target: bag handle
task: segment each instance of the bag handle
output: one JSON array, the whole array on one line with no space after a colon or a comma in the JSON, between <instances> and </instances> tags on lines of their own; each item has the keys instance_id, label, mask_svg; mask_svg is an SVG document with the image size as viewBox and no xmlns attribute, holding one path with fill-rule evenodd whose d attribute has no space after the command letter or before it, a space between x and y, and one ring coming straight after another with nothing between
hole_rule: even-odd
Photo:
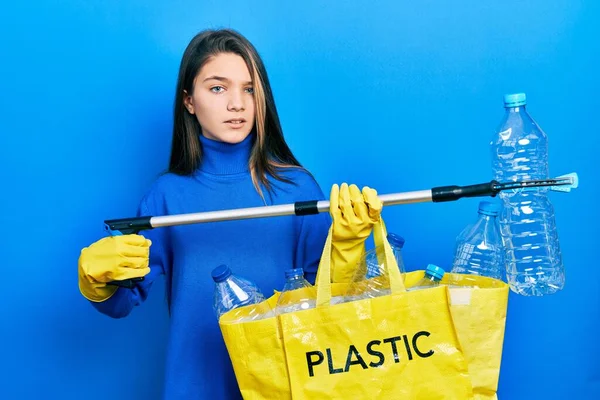
<instances>
[{"instance_id":1,"label":"bag handle","mask_svg":"<svg viewBox=\"0 0 600 400\"><path fill-rule=\"evenodd\" d=\"M385 259L384 245L383 245L381 236L374 233L374 240L377 262L378 260L379 265L384 264L386 260ZM384 222L380 219L381 222L383 226L383 237L387 237L387 230Z\"/></svg>"},{"instance_id":2,"label":"bag handle","mask_svg":"<svg viewBox=\"0 0 600 400\"><path fill-rule=\"evenodd\" d=\"M385 260L384 264L384 270L388 275L390 286L390 290L392 294L401 293L406 291L402 276L399 269L391 247L385 235L385 226L381 218L373 227L374 243L383 250L382 258ZM316 307L329 306L331 299L331 260L332 238L332 227L330 227L319 265L316 280L317 292Z\"/></svg>"}]
</instances>

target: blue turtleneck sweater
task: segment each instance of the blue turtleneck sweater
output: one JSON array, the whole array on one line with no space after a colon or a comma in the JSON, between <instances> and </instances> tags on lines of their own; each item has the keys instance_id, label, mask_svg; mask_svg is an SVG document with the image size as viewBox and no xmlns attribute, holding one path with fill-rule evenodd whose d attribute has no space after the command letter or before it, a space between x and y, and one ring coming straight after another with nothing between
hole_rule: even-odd
<instances>
[{"instance_id":1,"label":"blue turtleneck sweater","mask_svg":"<svg viewBox=\"0 0 600 400\"><path fill-rule=\"evenodd\" d=\"M127 316L133 308L145 300L156 277L162 274L172 275L170 329L168 343L164 399L232 399L241 398L230 361L212 308L214 283L211 278L211 270L221 264L229 265L234 273L257 283L267 297L284 286L284 269L303 267L309 280L313 281L331 220L328 213L301 217L291 216L186 225L149 230L141 233L153 242L150 251L150 274L134 289L120 289L108 300L93 305L101 312L115 318ZM201 137L203 156L199 169L189 176L163 175L152 186L140 203L138 215L157 216L260 206L266 205L253 186L248 166L249 155L255 138L251 135L239 144L228 144ZM269 177L274 189L271 194L263 189L267 205L293 203L297 201L324 199L323 193L313 178L301 168L282 169L282 174L296 184L288 184Z\"/></svg>"}]
</instances>

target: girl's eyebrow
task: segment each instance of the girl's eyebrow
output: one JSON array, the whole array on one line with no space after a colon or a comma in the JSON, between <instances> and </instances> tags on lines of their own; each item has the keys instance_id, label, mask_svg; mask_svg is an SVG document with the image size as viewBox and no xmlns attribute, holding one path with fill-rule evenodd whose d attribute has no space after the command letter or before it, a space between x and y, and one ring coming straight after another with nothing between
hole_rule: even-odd
<instances>
[{"instance_id":1,"label":"girl's eyebrow","mask_svg":"<svg viewBox=\"0 0 600 400\"><path fill-rule=\"evenodd\" d=\"M205 82L209 80L216 80L227 83L230 83L230 81L228 78L214 75L212 76L210 76L203 80L203 82ZM252 81L248 81L243 83L245 85L251 85L252 83Z\"/></svg>"}]
</instances>

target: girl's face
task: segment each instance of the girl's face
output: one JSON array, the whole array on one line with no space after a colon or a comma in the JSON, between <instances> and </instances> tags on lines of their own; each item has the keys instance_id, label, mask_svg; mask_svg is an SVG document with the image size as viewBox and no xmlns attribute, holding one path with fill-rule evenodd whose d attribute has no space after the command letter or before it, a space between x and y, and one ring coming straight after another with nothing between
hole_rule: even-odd
<instances>
[{"instance_id":1,"label":"girl's face","mask_svg":"<svg viewBox=\"0 0 600 400\"><path fill-rule=\"evenodd\" d=\"M243 141L250 133L254 125L255 117L255 103L250 73L243 58L235 54L229 53L221 53L209 60L201 69L194 81L194 87L192 95L185 93L184 105L191 114L195 115L202 129L202 135L210 139L233 144Z\"/></svg>"}]
</instances>

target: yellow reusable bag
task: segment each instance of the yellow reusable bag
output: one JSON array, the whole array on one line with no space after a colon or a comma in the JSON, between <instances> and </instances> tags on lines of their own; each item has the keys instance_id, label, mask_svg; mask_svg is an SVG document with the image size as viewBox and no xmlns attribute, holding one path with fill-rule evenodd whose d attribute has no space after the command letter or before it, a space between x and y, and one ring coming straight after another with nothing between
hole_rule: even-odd
<instances>
[{"instance_id":1,"label":"yellow reusable bag","mask_svg":"<svg viewBox=\"0 0 600 400\"><path fill-rule=\"evenodd\" d=\"M446 273L440 284L448 286L450 297L450 309L460 343L467 361L475 400L497 400L497 392L500 370L509 292L509 285L500 280L482 276ZM418 283L423 276L424 271L416 271L405 274L405 285L409 288ZM382 236L375 230L374 241L377 249L384 249L384 242ZM379 250L377 254L380 265L386 262Z\"/></svg>"},{"instance_id":2,"label":"yellow reusable bag","mask_svg":"<svg viewBox=\"0 0 600 400\"><path fill-rule=\"evenodd\" d=\"M451 274L446 274L441 284L458 284L466 286L477 286L472 289L450 288L451 311L458 335L468 363L475 399L480 400L490 400L497 399L497 392L503 345L509 288L508 284L496 279L478 276Z\"/></svg>"},{"instance_id":3,"label":"yellow reusable bag","mask_svg":"<svg viewBox=\"0 0 600 400\"><path fill-rule=\"evenodd\" d=\"M459 340L468 364L475 399L482 400L490 400L497 399L497 389L501 362L509 287L506 283L496 279L480 276L446 273L441 283L449 286L450 302L450 309ZM408 288L414 285L422 278L424 271L416 271L405 274L405 283Z\"/></svg>"},{"instance_id":4,"label":"yellow reusable bag","mask_svg":"<svg viewBox=\"0 0 600 400\"><path fill-rule=\"evenodd\" d=\"M473 395L467 365L460 346L451 314L447 289L443 285L437 288L407 292L390 247L384 238L386 264L388 268L390 295L331 305L332 288L330 278L331 230L330 230L317 275L317 299L315 308L250 322L234 322L240 312L223 314L220 324L242 395L247 399L472 399ZM384 226L379 222L374 228L377 234L383 236ZM260 306L275 305L275 295Z\"/></svg>"}]
</instances>

